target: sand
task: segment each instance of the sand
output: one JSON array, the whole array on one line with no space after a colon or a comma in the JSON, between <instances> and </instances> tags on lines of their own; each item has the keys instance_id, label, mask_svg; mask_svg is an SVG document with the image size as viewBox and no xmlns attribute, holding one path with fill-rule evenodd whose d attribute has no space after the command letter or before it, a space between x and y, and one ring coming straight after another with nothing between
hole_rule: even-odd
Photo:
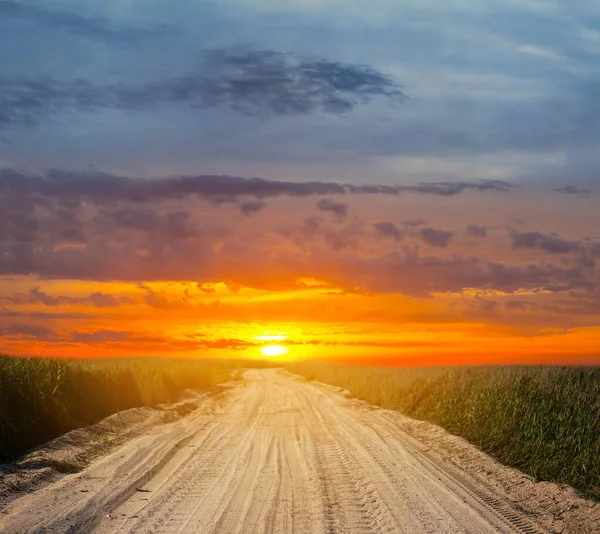
<instances>
[{"instance_id":1,"label":"sand","mask_svg":"<svg viewBox=\"0 0 600 534\"><path fill-rule=\"evenodd\" d=\"M501 465L471 445L433 425L411 419L352 398L348 391L308 381L281 370L245 370L240 379L219 391L190 397L180 415L170 421L143 425L132 415L137 431L127 433L127 424L118 432L127 438L108 446L78 472L53 476L19 488L0 514L0 532L7 533L215 533L431 533L600 532L600 505L579 497L573 489L548 483L537 483L528 476ZM101 431L76 434L51 447L54 455L70 458L77 447L77 436L101 435Z\"/></svg>"}]
</instances>

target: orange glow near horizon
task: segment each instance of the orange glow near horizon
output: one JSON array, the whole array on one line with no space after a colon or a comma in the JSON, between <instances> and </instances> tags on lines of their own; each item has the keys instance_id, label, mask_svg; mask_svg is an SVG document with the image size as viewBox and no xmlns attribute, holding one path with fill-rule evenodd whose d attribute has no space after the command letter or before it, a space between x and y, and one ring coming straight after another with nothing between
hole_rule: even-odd
<instances>
[{"instance_id":1,"label":"orange glow near horizon","mask_svg":"<svg viewBox=\"0 0 600 534\"><path fill-rule=\"evenodd\" d=\"M6 329L10 337L4 340L3 352L36 356L73 357L153 356L250 358L279 358L289 360L325 359L335 361L392 365L453 365L485 363L543 363L594 362L599 353L600 327L559 328L545 324L539 328L537 315L517 310L511 324L502 324L495 316L458 315L453 311L466 294L440 294L432 298L409 298L396 294L375 294L345 293L338 288L303 282L296 290L268 290L234 286L218 282L200 287L192 282L127 283L42 280L25 277L0 278L0 294L26 295L14 310L31 318L25 326ZM519 298L515 295L493 294L495 301ZM548 296L535 294L542 300Z\"/></svg>"}]
</instances>

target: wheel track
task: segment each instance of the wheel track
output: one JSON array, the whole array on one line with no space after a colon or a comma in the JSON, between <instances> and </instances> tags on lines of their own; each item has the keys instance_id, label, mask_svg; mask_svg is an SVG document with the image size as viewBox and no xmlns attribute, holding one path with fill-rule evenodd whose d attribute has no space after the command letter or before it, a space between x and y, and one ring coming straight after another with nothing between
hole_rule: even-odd
<instances>
[{"instance_id":1,"label":"wheel track","mask_svg":"<svg viewBox=\"0 0 600 534\"><path fill-rule=\"evenodd\" d=\"M251 412L248 419L250 423L240 437L241 429L219 422L215 423L214 433L200 439L199 443L195 446L191 464L176 472L176 478L166 487L161 488L161 494L155 503L150 503L146 510L133 525L128 525L126 531L139 532L149 532L159 534L175 532L184 530L213 487L220 482L220 478L239 458L238 453L247 443L256 425L258 409L258 403L256 409ZM238 401L244 405L250 396L249 394ZM168 498L164 499L164 492L168 492Z\"/></svg>"},{"instance_id":2,"label":"wheel track","mask_svg":"<svg viewBox=\"0 0 600 534\"><path fill-rule=\"evenodd\" d=\"M364 452L356 455L360 460L361 468L381 483L380 492L381 496L393 509L397 517L412 517L411 528L406 528L407 532L422 530L435 533L439 526L439 522L444 522L448 531L461 531L461 524L468 527L470 532L480 532L492 528L489 522L478 514L474 514L469 510L462 510L464 503L464 496L450 491L438 482L438 474L425 469L415 473L412 464L412 457L402 448L398 449L394 443L391 447L381 447L376 438L380 436L368 425L358 426L349 422L343 414L337 418L337 423L345 433L350 444L349 450ZM405 507L393 506L394 502L404 502ZM427 502L426 513L421 513L423 502Z\"/></svg>"},{"instance_id":3,"label":"wheel track","mask_svg":"<svg viewBox=\"0 0 600 534\"><path fill-rule=\"evenodd\" d=\"M397 532L398 525L378 496L375 488L369 479L362 471L359 466L343 447L338 436L334 435L331 428L330 422L325 420L320 411L314 410L315 415L319 420L319 424L315 443L317 450L317 471L320 475L321 485L324 497L325 508L324 513L327 520L327 529L329 533L344 532L370 533L375 532ZM331 478L327 478L327 474L331 474Z\"/></svg>"},{"instance_id":4,"label":"wheel track","mask_svg":"<svg viewBox=\"0 0 600 534\"><path fill-rule=\"evenodd\" d=\"M494 496L487 490L481 487L460 472L453 466L447 462L443 462L430 455L424 454L414 442L412 438L398 429L392 427L386 429L397 438L402 440L403 445L420 464L430 470L434 470L443 474L489 512L496 516L502 523L516 533L533 534L545 534L547 531L539 526L534 525L522 512L515 510L511 503L504 499Z\"/></svg>"},{"instance_id":5,"label":"wheel track","mask_svg":"<svg viewBox=\"0 0 600 534\"><path fill-rule=\"evenodd\" d=\"M247 371L243 382L215 401L204 413L189 416L183 424L174 424L169 431L125 444L120 455L110 455L104 463L78 474L70 475L54 488L23 498L9 522L0 516L0 532L10 534L84 532L103 534L129 532L141 534L210 533L263 533L358 534L387 533L423 534L428 532L485 534L489 532L534 534L545 531L513 507L503 495L496 494L469 475L423 449L422 445L402 432L384 412L277 370ZM32 521L31 510L51 510L54 502L67 515L58 520L47 517ZM70 499L64 491L87 492L93 490L82 507L80 497ZM101 470L107 476L91 485L89 474Z\"/></svg>"}]
</instances>

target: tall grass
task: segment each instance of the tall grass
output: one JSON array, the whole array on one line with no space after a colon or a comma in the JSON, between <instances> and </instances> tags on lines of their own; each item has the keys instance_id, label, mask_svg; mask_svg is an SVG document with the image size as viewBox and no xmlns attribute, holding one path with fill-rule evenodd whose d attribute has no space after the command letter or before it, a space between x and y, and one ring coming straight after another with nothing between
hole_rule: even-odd
<instances>
[{"instance_id":1,"label":"tall grass","mask_svg":"<svg viewBox=\"0 0 600 534\"><path fill-rule=\"evenodd\" d=\"M99 360L69 360L0 357L0 460L7 460L33 447L73 429L93 423L113 413L134 407L174 401L185 388L203 388L225 381L233 370L249 363L230 360L153 360L147 359Z\"/></svg>"},{"instance_id":2,"label":"tall grass","mask_svg":"<svg viewBox=\"0 0 600 534\"><path fill-rule=\"evenodd\" d=\"M554 481L571 485L589 496L600 498L600 368L562 367L465 367L443 368L389 368L306 362L288 365L288 370L306 377L349 389L357 397L416 418L433 422L477 445L503 463L516 467L540 480Z\"/></svg>"}]
</instances>

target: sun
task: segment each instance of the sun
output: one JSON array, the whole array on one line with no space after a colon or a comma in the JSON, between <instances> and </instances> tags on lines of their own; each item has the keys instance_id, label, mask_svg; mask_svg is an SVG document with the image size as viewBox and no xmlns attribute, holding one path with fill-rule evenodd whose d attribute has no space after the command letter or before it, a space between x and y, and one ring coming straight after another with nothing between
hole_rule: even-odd
<instances>
[{"instance_id":1,"label":"sun","mask_svg":"<svg viewBox=\"0 0 600 534\"><path fill-rule=\"evenodd\" d=\"M288 353L289 349L286 347L279 345L268 345L260 348L261 352L264 356L271 357L278 357Z\"/></svg>"}]
</instances>

